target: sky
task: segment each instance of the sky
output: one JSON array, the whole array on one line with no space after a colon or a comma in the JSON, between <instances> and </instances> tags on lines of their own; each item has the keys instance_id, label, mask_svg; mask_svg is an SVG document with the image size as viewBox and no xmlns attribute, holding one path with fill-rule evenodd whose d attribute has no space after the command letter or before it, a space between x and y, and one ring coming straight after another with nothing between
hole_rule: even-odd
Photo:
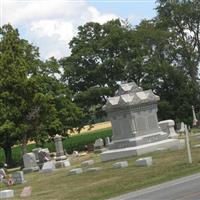
<instances>
[{"instance_id":1,"label":"sky","mask_svg":"<svg viewBox=\"0 0 200 200\"><path fill-rule=\"evenodd\" d=\"M123 20L127 19L134 26L138 24L143 19L152 19L156 14L155 8L156 6L155 0L0 0L0 25L9 23L19 30L20 37L26 39L34 45L39 47L40 53L42 59L47 59L53 56L59 59L59 58L70 55L70 50L68 44L73 37L77 35L77 27L88 22L98 22L101 24L113 19L119 18Z\"/></svg>"}]
</instances>

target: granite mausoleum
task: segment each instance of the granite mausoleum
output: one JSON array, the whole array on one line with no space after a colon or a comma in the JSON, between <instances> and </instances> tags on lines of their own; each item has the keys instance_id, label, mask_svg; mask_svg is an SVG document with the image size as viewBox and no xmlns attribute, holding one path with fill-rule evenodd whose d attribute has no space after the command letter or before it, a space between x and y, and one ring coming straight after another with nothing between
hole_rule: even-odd
<instances>
[{"instance_id":1,"label":"granite mausoleum","mask_svg":"<svg viewBox=\"0 0 200 200\"><path fill-rule=\"evenodd\" d=\"M113 134L112 141L109 146L109 150L100 154L102 161L111 160L124 157L135 155L139 155L145 153L150 152L162 147L167 148L180 148L182 143L182 142L177 139L171 138L169 137L169 133L162 131L158 123L157 114L157 102L161 99L150 90L143 91L142 88L138 87L135 82L130 82L132 83L121 84L115 96L108 99L104 109L107 113L111 121Z\"/></svg>"}]
</instances>

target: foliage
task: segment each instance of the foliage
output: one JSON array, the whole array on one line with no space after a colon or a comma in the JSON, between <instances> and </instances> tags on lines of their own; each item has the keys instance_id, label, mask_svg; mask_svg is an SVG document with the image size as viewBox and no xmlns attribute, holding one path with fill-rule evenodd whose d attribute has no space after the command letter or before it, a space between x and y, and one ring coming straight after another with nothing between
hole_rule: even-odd
<instances>
[{"instance_id":1,"label":"foliage","mask_svg":"<svg viewBox=\"0 0 200 200\"><path fill-rule=\"evenodd\" d=\"M114 91L118 88L119 83L125 81L134 81L145 89L152 88L154 92L160 96L161 100L159 104L159 120L170 118L176 120L177 122L182 121L191 125L192 121L192 112L191 107L193 104L198 112L200 109L200 86L198 81L199 52L200 45L199 38L199 26L200 22L199 11L199 4L192 3L180 4L172 4L167 1L161 1L157 9L159 14L152 20L143 20L137 27L132 27L127 23L116 20L111 21L101 25L97 23L88 23L78 28L78 35L71 40L70 45L72 53L69 57L61 59L60 63L64 70L63 80L67 83L73 92L75 101L88 113L85 122L92 121L98 116L102 117L106 113L100 112L107 97L114 95ZM187 34L189 29L192 34Z\"/></svg>"},{"instance_id":2,"label":"foliage","mask_svg":"<svg viewBox=\"0 0 200 200\"><path fill-rule=\"evenodd\" d=\"M38 143L44 143L47 138L58 133L65 135L68 129L78 126L82 113L81 109L76 106L72 101L70 91L57 77L60 73L58 64L56 59L52 58L44 62L40 60L38 50L37 48L30 44L26 40L20 39L18 32L10 25L5 25L0 30L0 113L0 138L1 136L0 146L5 150L6 162L10 165L14 164L12 162L11 147L15 144L21 144L24 152L26 151L26 145L29 140L34 140Z\"/></svg>"}]
</instances>

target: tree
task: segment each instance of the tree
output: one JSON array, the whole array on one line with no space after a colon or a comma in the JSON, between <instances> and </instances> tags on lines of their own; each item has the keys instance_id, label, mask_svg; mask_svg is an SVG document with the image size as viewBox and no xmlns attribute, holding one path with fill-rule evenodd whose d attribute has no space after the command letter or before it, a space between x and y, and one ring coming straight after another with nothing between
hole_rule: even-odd
<instances>
[{"instance_id":1,"label":"tree","mask_svg":"<svg viewBox=\"0 0 200 200\"><path fill-rule=\"evenodd\" d=\"M74 104L71 99L70 91L56 76L59 72L59 66L56 60L52 58L44 62L39 59L38 49L23 39L20 39L18 31L10 25L5 25L0 30L0 136L1 138L0 145L4 150L7 164L10 166L13 164L11 147L15 144L20 144L24 154L26 150L27 141L34 140L37 142L44 142L49 135L54 135L61 132L65 133L68 128L72 128L74 126L78 126L79 120L82 114L81 109Z\"/></svg>"},{"instance_id":2,"label":"tree","mask_svg":"<svg viewBox=\"0 0 200 200\"><path fill-rule=\"evenodd\" d=\"M156 18L156 26L160 29L166 30L166 31L174 34L173 45L173 50L175 57L174 62L170 65L177 69L177 79L174 75L174 81L171 83L177 83L172 87L178 90L174 94L175 97L173 101L174 102L174 108L176 111L176 116L180 119L186 122L191 124L192 120L191 105L195 105L199 111L200 99L199 95L200 91L199 77L198 70L200 62L200 2L196 0L185 1L175 2L171 2L164 0L160 0L158 8L157 6L158 15ZM182 82L180 85L180 73L183 73Z\"/></svg>"},{"instance_id":3,"label":"tree","mask_svg":"<svg viewBox=\"0 0 200 200\"><path fill-rule=\"evenodd\" d=\"M126 68L129 67L130 61L134 53L136 53L135 49L131 48L132 43L129 42L134 39L131 37L129 25L119 20L112 20L102 25L91 22L79 27L78 30L78 35L72 39L70 43L71 55L60 60L61 65L64 70L64 74L62 78L73 92L74 96L74 101L83 108L85 113L87 113L84 123L86 123L104 115L105 114L102 110L102 106L105 102L107 97L113 95L118 87L118 83L121 81L127 80ZM137 69L138 65L134 68ZM136 73L136 79L138 74Z\"/></svg>"}]
</instances>

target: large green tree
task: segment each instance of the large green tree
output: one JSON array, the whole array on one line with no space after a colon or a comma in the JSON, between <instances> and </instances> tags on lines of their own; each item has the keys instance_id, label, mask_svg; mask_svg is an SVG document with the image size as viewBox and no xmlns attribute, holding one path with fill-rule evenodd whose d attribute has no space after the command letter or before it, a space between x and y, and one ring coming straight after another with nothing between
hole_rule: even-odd
<instances>
[{"instance_id":1,"label":"large green tree","mask_svg":"<svg viewBox=\"0 0 200 200\"><path fill-rule=\"evenodd\" d=\"M75 127L79 125L79 120L82 114L81 110L72 102L69 89L59 79L59 66L56 60L52 58L44 62L40 60L38 50L37 48L30 44L26 40L20 39L18 31L10 25L5 25L0 30L0 138L1 136L0 145L4 150L6 158L6 162L10 165L12 165L12 153L11 149L14 144L22 145L23 154L26 150L26 145L28 141L33 140L40 143L50 136L60 133L65 134L69 128Z\"/></svg>"},{"instance_id":2,"label":"large green tree","mask_svg":"<svg viewBox=\"0 0 200 200\"><path fill-rule=\"evenodd\" d=\"M127 71L126 69L130 67L132 59L137 53L136 47L132 45L134 39L131 34L131 28L128 23L117 20L113 20L101 25L102 24L91 22L79 27L77 36L73 38L69 45L71 49L71 56L61 59L60 63L64 70L63 80L67 83L69 87L73 92L75 101L84 109L86 116L84 123L86 123L104 115L102 111L102 106L105 102L107 97L113 95L118 87L118 82L127 80ZM135 71L134 78L139 81L142 72L140 66L136 65L132 65Z\"/></svg>"}]
</instances>

